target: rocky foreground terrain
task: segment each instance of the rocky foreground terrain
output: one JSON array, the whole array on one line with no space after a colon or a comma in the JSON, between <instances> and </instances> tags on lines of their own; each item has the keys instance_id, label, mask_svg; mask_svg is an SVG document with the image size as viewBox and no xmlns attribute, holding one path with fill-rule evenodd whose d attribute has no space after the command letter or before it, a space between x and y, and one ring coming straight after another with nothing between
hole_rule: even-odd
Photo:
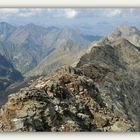
<instances>
[{"instance_id":1,"label":"rocky foreground terrain","mask_svg":"<svg viewBox=\"0 0 140 140\"><path fill-rule=\"evenodd\" d=\"M57 73L50 77L40 77L38 80L31 82L29 87L21 89L18 93L10 95L6 104L1 108L0 115L0 131L58 131L62 132L77 131L134 131L134 126L132 122L127 119L121 117L112 110L108 109L105 105L93 80L83 75L79 69L75 69L71 67L66 67L57 71Z\"/></svg>"}]
</instances>

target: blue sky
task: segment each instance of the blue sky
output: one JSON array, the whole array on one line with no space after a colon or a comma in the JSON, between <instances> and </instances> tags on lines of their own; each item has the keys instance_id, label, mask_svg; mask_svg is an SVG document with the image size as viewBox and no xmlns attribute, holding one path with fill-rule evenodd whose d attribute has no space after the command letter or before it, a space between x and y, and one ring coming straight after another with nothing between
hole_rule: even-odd
<instances>
[{"instance_id":1,"label":"blue sky","mask_svg":"<svg viewBox=\"0 0 140 140\"><path fill-rule=\"evenodd\" d=\"M66 26L70 26L74 28L79 29L88 34L103 35L108 33L118 26L125 24L133 26L135 26L140 29L140 9L136 8L85 8L37 8L1 8L0 11L0 21L5 21L10 23L14 25L22 25L30 23L33 23L38 25L47 26L56 26L61 27Z\"/></svg>"}]
</instances>

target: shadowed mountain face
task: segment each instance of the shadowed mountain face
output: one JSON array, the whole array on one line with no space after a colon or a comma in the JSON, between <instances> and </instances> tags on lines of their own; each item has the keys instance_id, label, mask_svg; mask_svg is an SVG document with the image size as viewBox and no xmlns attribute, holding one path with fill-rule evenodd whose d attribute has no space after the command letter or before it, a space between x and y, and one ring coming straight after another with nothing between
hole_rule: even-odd
<instances>
[{"instance_id":1,"label":"shadowed mountain face","mask_svg":"<svg viewBox=\"0 0 140 140\"><path fill-rule=\"evenodd\" d=\"M6 57L14 66L14 67L18 70L23 74L24 74L30 71L38 65L44 59L46 60L49 55L52 55L59 59L59 53L57 50L63 51L68 54L73 53L77 52L77 50L81 49L86 46L91 42L91 35L90 37L82 34L78 31L76 31L70 28L66 27L63 29L59 29L55 27L51 27L47 28L39 26L32 24L28 24L24 26L15 27L7 23L1 21L0 26L0 53ZM69 44L69 48L66 48L67 44ZM42 75L42 72L38 73ZM96 36L95 39L97 39ZM54 54L52 53L55 52ZM63 61L62 64L63 66Z\"/></svg>"},{"instance_id":2,"label":"shadowed mountain face","mask_svg":"<svg viewBox=\"0 0 140 140\"><path fill-rule=\"evenodd\" d=\"M14 68L11 63L6 60L6 58L4 58L1 54L0 57L0 90L3 90L11 84L16 81L24 79L23 78L22 76L21 73L14 69Z\"/></svg>"},{"instance_id":3,"label":"shadowed mountain face","mask_svg":"<svg viewBox=\"0 0 140 140\"><path fill-rule=\"evenodd\" d=\"M0 105L5 102L7 96L6 92L5 92L8 87L13 84L17 82L19 82L23 80L22 74L13 67L13 66L4 56L0 55Z\"/></svg>"}]
</instances>

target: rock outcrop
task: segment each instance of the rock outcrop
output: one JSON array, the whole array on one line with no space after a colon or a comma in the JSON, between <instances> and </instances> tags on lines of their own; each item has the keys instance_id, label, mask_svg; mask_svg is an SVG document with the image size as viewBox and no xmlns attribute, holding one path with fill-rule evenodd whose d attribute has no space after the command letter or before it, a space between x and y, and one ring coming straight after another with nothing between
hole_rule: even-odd
<instances>
[{"instance_id":1,"label":"rock outcrop","mask_svg":"<svg viewBox=\"0 0 140 140\"><path fill-rule=\"evenodd\" d=\"M104 102L100 96L98 87L96 87L94 80L83 75L81 70L70 67L64 67L63 69L59 70L53 75L49 77L41 77L35 81L31 82L29 87L23 88L18 93L10 95L6 104L1 108L0 113L0 131L55 131L64 132L87 131L119 131L134 131L134 127L133 123L129 120L121 117L117 114L115 114L112 110L107 108Z\"/></svg>"}]
</instances>

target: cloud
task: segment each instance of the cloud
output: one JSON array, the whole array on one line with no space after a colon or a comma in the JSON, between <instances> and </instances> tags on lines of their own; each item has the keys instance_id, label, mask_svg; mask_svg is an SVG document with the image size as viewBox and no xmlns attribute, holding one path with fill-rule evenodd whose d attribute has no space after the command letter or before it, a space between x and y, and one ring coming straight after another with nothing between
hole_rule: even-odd
<instances>
[{"instance_id":1,"label":"cloud","mask_svg":"<svg viewBox=\"0 0 140 140\"><path fill-rule=\"evenodd\" d=\"M35 15L35 13L31 12L26 13L20 12L22 13L18 13L17 16L24 17L29 17Z\"/></svg>"},{"instance_id":2,"label":"cloud","mask_svg":"<svg viewBox=\"0 0 140 140\"><path fill-rule=\"evenodd\" d=\"M65 14L67 18L75 18L78 14L78 12L74 9L65 9Z\"/></svg>"},{"instance_id":3,"label":"cloud","mask_svg":"<svg viewBox=\"0 0 140 140\"><path fill-rule=\"evenodd\" d=\"M122 10L120 9L110 9L109 11L108 9L106 13L105 11L105 15L108 17L112 17L117 16L121 14L122 14Z\"/></svg>"},{"instance_id":4,"label":"cloud","mask_svg":"<svg viewBox=\"0 0 140 140\"><path fill-rule=\"evenodd\" d=\"M3 20L7 19L8 17L12 16L20 11L18 10L20 9L12 8L0 8L0 19Z\"/></svg>"},{"instance_id":5,"label":"cloud","mask_svg":"<svg viewBox=\"0 0 140 140\"><path fill-rule=\"evenodd\" d=\"M134 11L134 8L130 8L130 10L129 10L132 15Z\"/></svg>"},{"instance_id":6,"label":"cloud","mask_svg":"<svg viewBox=\"0 0 140 140\"><path fill-rule=\"evenodd\" d=\"M16 16L21 17L28 17L33 16L39 14L43 11L43 9L35 8L1 8L0 11L0 15L1 19L6 19L10 17Z\"/></svg>"},{"instance_id":7,"label":"cloud","mask_svg":"<svg viewBox=\"0 0 140 140\"><path fill-rule=\"evenodd\" d=\"M54 18L71 18L69 19L74 18L79 14L78 11L79 10L74 9L66 8L46 8L48 9L44 9L44 13L48 14L46 15Z\"/></svg>"},{"instance_id":8,"label":"cloud","mask_svg":"<svg viewBox=\"0 0 140 140\"><path fill-rule=\"evenodd\" d=\"M19 9L19 13L18 11L17 16L26 17L34 16L39 14L44 10L42 9L33 8L27 9L28 8L24 9Z\"/></svg>"},{"instance_id":9,"label":"cloud","mask_svg":"<svg viewBox=\"0 0 140 140\"><path fill-rule=\"evenodd\" d=\"M5 14L11 14L18 13L19 9L15 8L1 8L0 11L0 13Z\"/></svg>"}]
</instances>

